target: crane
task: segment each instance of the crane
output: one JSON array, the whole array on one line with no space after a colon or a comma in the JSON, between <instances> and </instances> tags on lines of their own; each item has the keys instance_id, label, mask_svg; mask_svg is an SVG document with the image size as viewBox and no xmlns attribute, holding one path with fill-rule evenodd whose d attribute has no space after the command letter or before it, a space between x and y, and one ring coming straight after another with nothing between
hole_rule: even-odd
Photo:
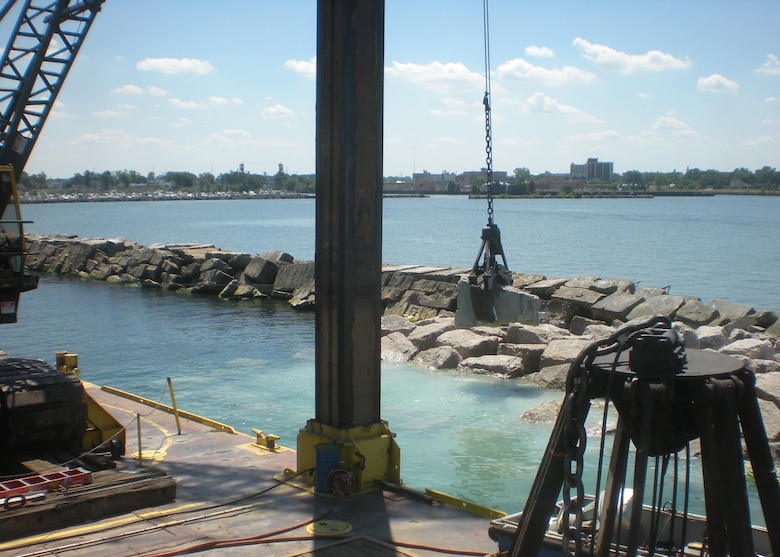
<instances>
[{"instance_id":1,"label":"crane","mask_svg":"<svg viewBox=\"0 0 780 557\"><path fill-rule=\"evenodd\" d=\"M25 251L23 225L16 186L39 135L88 32L104 0L27 0L15 11L18 0L7 0L0 10L0 25L12 11L19 14L0 61L0 216L0 323L15 323L20 293L37 287L37 278L24 274Z\"/></svg>"}]
</instances>

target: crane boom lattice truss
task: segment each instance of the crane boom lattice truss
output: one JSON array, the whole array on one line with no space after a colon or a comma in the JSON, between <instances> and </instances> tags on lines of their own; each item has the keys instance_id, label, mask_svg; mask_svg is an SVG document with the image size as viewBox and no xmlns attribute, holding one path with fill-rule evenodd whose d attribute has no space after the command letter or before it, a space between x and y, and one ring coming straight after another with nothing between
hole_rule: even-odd
<instances>
[{"instance_id":1,"label":"crane boom lattice truss","mask_svg":"<svg viewBox=\"0 0 780 557\"><path fill-rule=\"evenodd\" d=\"M16 177L20 176L57 96L91 26L105 0L25 0L3 55L0 67L0 163L13 165ZM17 0L8 0L0 10L0 23L11 12Z\"/></svg>"}]
</instances>

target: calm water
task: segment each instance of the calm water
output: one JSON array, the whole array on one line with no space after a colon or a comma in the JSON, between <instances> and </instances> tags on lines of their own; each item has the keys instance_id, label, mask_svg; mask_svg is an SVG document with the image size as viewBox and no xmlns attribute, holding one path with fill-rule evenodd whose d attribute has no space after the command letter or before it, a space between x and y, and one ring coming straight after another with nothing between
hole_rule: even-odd
<instances>
[{"instance_id":1,"label":"calm water","mask_svg":"<svg viewBox=\"0 0 780 557\"><path fill-rule=\"evenodd\" d=\"M217 419L248 433L254 427L281 435L283 443L294 447L296 433L314 414L314 315L295 313L283 304L243 304L95 283L46 278L37 290L23 295L19 323L1 327L0 347L13 355L52 359L55 349L77 351L84 379L167 401L166 377L172 377L180 407ZM671 285L672 293L735 300L763 309L780 308L780 297L773 285L779 272L780 198L717 197L697 199L600 200L498 200L495 212L511 269L561 276L593 275L627 278L652 286ZM397 435L402 452L402 477L407 484L420 488L432 488L510 512L521 510L547 441L550 426L526 424L520 417L528 409L562 394L543 391L519 382L424 370L412 365L383 365L382 416ZM282 249L299 259L314 258L314 200L222 201L25 205L25 218L35 220L28 232L130 238L142 243L202 242L253 253ZM385 199L383 260L390 262L471 266L479 246L480 230L486 219L483 203L462 198Z\"/></svg>"},{"instance_id":2,"label":"calm water","mask_svg":"<svg viewBox=\"0 0 780 557\"><path fill-rule=\"evenodd\" d=\"M780 197L742 196L719 196L702 198L558 200L531 199L495 200L495 215L511 271L533 272L562 277L592 275L604 278L626 278L646 286L670 286L672 294L700 297L705 301L722 298L768 310L780 310L780 289L774 288L780 269ZM118 203L24 205L24 217L35 222L26 229L32 233L68 233L82 236L125 237L143 243L204 242L226 249L257 253L284 249L298 259L314 258L315 200L299 200L130 202ZM471 266L479 248L481 228L487 221L484 201L444 196L427 198L393 198L384 200L383 235L383 261L390 263Z\"/></svg>"}]
</instances>

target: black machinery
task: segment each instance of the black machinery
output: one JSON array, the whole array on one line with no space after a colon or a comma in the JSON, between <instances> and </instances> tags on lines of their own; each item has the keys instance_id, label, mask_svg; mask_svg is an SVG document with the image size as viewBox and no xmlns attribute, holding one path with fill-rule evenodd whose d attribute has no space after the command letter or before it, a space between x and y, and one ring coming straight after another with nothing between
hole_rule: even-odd
<instances>
[{"instance_id":1,"label":"black machinery","mask_svg":"<svg viewBox=\"0 0 780 557\"><path fill-rule=\"evenodd\" d=\"M518 520L510 553L512 557L527 557L549 552L550 518L555 515L556 501L562 492L557 527L558 555L689 555L692 547L699 547L700 554L716 557L757 555L748 502L740 431L743 436L765 521L771 553L780 556L780 488L756 396L754 376L739 359L706 350L685 350L669 319L658 316L645 321L625 325L609 337L586 347L569 369L565 398L523 513ZM605 399L599 459L593 495L587 500L582 473L587 440L585 421L594 399ZM700 440L706 519L698 546L691 545L693 528L689 517L690 441ZM609 464L604 470L607 419L611 402L618 414ZM633 494L630 503L623 499L627 491ZM665 480L672 474L671 489ZM633 480L628 472L633 466Z\"/></svg>"}]
</instances>

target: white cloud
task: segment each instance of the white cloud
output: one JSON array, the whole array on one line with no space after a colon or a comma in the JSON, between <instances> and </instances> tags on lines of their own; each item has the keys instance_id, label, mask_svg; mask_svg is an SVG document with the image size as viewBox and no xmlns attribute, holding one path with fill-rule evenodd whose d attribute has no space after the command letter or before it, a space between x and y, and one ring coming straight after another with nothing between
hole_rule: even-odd
<instances>
[{"instance_id":1,"label":"white cloud","mask_svg":"<svg viewBox=\"0 0 780 557\"><path fill-rule=\"evenodd\" d=\"M610 141L625 140L626 138L619 132L615 130L606 130L592 133L573 135L565 137L564 140L570 142L591 144L593 143Z\"/></svg>"},{"instance_id":2,"label":"white cloud","mask_svg":"<svg viewBox=\"0 0 780 557\"><path fill-rule=\"evenodd\" d=\"M697 90L704 92L729 93L737 93L739 90L739 85L735 82L719 74L713 74L707 77L700 77L697 82Z\"/></svg>"},{"instance_id":3,"label":"white cloud","mask_svg":"<svg viewBox=\"0 0 780 557\"><path fill-rule=\"evenodd\" d=\"M694 136L698 134L687 124L679 119L672 113L669 113L663 116L658 117L652 126L652 131L660 133L668 132L674 136Z\"/></svg>"},{"instance_id":4,"label":"white cloud","mask_svg":"<svg viewBox=\"0 0 780 557\"><path fill-rule=\"evenodd\" d=\"M770 145L778 143L778 139L774 137L765 135L752 140L744 141L743 145L749 148L757 147L766 145Z\"/></svg>"},{"instance_id":5,"label":"white cloud","mask_svg":"<svg viewBox=\"0 0 780 557\"><path fill-rule=\"evenodd\" d=\"M156 72L167 74L180 74L189 73L201 75L212 73L215 69L208 61L190 58L147 58L138 62L136 65L137 70Z\"/></svg>"},{"instance_id":6,"label":"white cloud","mask_svg":"<svg viewBox=\"0 0 780 557\"><path fill-rule=\"evenodd\" d=\"M237 97L234 97L230 99L224 97L210 96L208 102L213 106L239 105L243 104L243 100Z\"/></svg>"},{"instance_id":7,"label":"white cloud","mask_svg":"<svg viewBox=\"0 0 780 557\"><path fill-rule=\"evenodd\" d=\"M146 93L147 93L154 96L162 96L167 95L167 92L163 89L159 87L155 86L147 86L145 89Z\"/></svg>"},{"instance_id":8,"label":"white cloud","mask_svg":"<svg viewBox=\"0 0 780 557\"><path fill-rule=\"evenodd\" d=\"M128 84L123 86L114 88L110 92L113 94L121 94L142 95L147 94L155 96L165 96L167 93L164 89L154 86L143 87L132 84Z\"/></svg>"},{"instance_id":9,"label":"white cloud","mask_svg":"<svg viewBox=\"0 0 780 557\"><path fill-rule=\"evenodd\" d=\"M767 54L767 59L762 66L753 71L764 74L773 75L780 75L780 60L777 55L771 54Z\"/></svg>"},{"instance_id":10,"label":"white cloud","mask_svg":"<svg viewBox=\"0 0 780 557\"><path fill-rule=\"evenodd\" d=\"M764 100L766 102L776 102L779 100L780 100L778 97L772 96L768 96L770 97L765 97Z\"/></svg>"},{"instance_id":11,"label":"white cloud","mask_svg":"<svg viewBox=\"0 0 780 557\"><path fill-rule=\"evenodd\" d=\"M630 54L616 50L604 45L593 44L584 39L578 37L573 40L572 44L582 51L583 57L593 63L598 67L604 70L626 75L639 72L655 72L684 69L691 67L693 62L689 59L681 59L658 50L651 50L642 54Z\"/></svg>"},{"instance_id":12,"label":"white cloud","mask_svg":"<svg viewBox=\"0 0 780 557\"><path fill-rule=\"evenodd\" d=\"M69 112L67 108L66 104L56 99L53 106L51 111L50 116L54 118L75 118L76 114Z\"/></svg>"},{"instance_id":13,"label":"white cloud","mask_svg":"<svg viewBox=\"0 0 780 557\"><path fill-rule=\"evenodd\" d=\"M103 110L101 111L96 111L92 112L93 116L105 118L116 118L126 116L125 112L113 110Z\"/></svg>"},{"instance_id":14,"label":"white cloud","mask_svg":"<svg viewBox=\"0 0 780 557\"><path fill-rule=\"evenodd\" d=\"M193 101L185 101L178 98L170 98L170 104L177 108L188 109L201 109L206 108L207 104L203 102Z\"/></svg>"},{"instance_id":15,"label":"white cloud","mask_svg":"<svg viewBox=\"0 0 780 557\"><path fill-rule=\"evenodd\" d=\"M648 93L639 92L637 95L640 99L649 99L653 98L653 95Z\"/></svg>"},{"instance_id":16,"label":"white cloud","mask_svg":"<svg viewBox=\"0 0 780 557\"><path fill-rule=\"evenodd\" d=\"M307 78L311 79L315 79L316 75L316 56L310 59L309 61L293 59L287 60L284 64L286 68Z\"/></svg>"},{"instance_id":17,"label":"white cloud","mask_svg":"<svg viewBox=\"0 0 780 557\"><path fill-rule=\"evenodd\" d=\"M221 132L227 136L236 137L247 138L251 138L251 134L247 131L242 129L226 129Z\"/></svg>"},{"instance_id":18,"label":"white cloud","mask_svg":"<svg viewBox=\"0 0 780 557\"><path fill-rule=\"evenodd\" d=\"M540 92L536 92L521 103L521 111L530 114L538 114L562 117L570 121L587 122L598 122L597 118L584 112L578 108L568 105L562 104Z\"/></svg>"},{"instance_id":19,"label":"white cloud","mask_svg":"<svg viewBox=\"0 0 780 557\"><path fill-rule=\"evenodd\" d=\"M555 53L553 49L549 47L541 46L531 45L526 47L524 51L526 55L530 57L543 58L555 58Z\"/></svg>"},{"instance_id":20,"label":"white cloud","mask_svg":"<svg viewBox=\"0 0 780 557\"><path fill-rule=\"evenodd\" d=\"M86 133L79 136L69 141L70 144L97 144L101 146L118 146L125 148L134 145L168 145L173 144L173 140L150 137L132 137L122 130L108 128L98 132Z\"/></svg>"},{"instance_id":21,"label":"white cloud","mask_svg":"<svg viewBox=\"0 0 780 557\"><path fill-rule=\"evenodd\" d=\"M391 66L385 68L386 75L397 78L430 89L445 93L478 86L480 90L484 88L484 78L481 74L470 71L463 63L445 63L434 61L426 64L402 63L393 61Z\"/></svg>"},{"instance_id":22,"label":"white cloud","mask_svg":"<svg viewBox=\"0 0 780 557\"><path fill-rule=\"evenodd\" d=\"M461 100L448 97L441 100L442 108L428 110L430 114L436 116L458 116L467 115L468 111L465 109L466 103Z\"/></svg>"},{"instance_id":23,"label":"white cloud","mask_svg":"<svg viewBox=\"0 0 780 557\"><path fill-rule=\"evenodd\" d=\"M541 83L549 85L562 85L572 83L589 83L596 80L596 76L591 73L572 66L566 66L562 68L551 69L533 65L521 58L517 58L506 62L498 66L497 71L498 76L503 78L510 77L522 79L536 83Z\"/></svg>"},{"instance_id":24,"label":"white cloud","mask_svg":"<svg viewBox=\"0 0 780 557\"><path fill-rule=\"evenodd\" d=\"M295 115L295 112L291 109L281 104L277 104L264 108L261 113L261 116L265 118L281 118L293 116Z\"/></svg>"}]
</instances>

